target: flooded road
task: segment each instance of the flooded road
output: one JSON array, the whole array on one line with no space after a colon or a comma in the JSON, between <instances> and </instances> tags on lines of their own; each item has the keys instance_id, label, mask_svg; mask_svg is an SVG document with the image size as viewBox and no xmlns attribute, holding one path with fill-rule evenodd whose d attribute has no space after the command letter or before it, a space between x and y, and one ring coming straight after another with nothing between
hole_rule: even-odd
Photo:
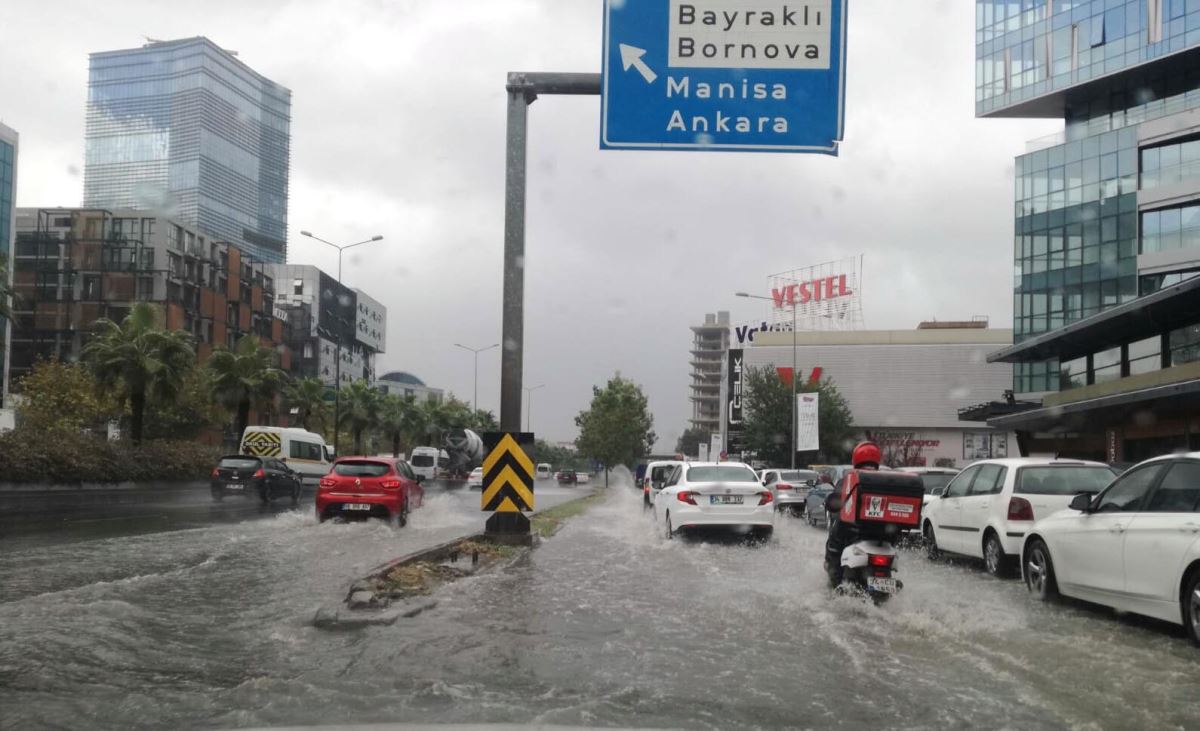
<instances>
[{"instance_id":1,"label":"flooded road","mask_svg":"<svg viewBox=\"0 0 1200 731\"><path fill-rule=\"evenodd\" d=\"M441 590L437 609L390 626L343 632L316 631L309 623L317 606L341 597L349 578L390 557L463 533L479 520L455 494L437 495L398 533L380 524L317 524L310 513L290 513L238 524L50 546L7 547L0 557L0 727L191 728L332 724L395 721L448 723L493 722L707 728L843 727L1178 728L1200 727L1200 653L1167 626L1127 620L1074 604L1040 605L1017 582L990 579L975 567L932 564L914 553L900 559L906 592L882 609L828 593L819 563L824 534L797 521L782 522L772 543L762 547L661 539L641 510L640 493L615 487L609 498L506 571L466 579ZM539 486L539 498L572 490Z\"/></svg>"}]
</instances>

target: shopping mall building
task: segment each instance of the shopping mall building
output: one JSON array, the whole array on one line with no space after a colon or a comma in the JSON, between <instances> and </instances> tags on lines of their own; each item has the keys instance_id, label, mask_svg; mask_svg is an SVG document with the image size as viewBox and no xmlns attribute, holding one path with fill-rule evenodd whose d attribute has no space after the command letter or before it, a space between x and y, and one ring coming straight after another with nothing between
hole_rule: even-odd
<instances>
[{"instance_id":1,"label":"shopping mall building","mask_svg":"<svg viewBox=\"0 0 1200 731\"><path fill-rule=\"evenodd\" d=\"M846 399L861 437L870 437L882 446L886 462L895 466L941 465L961 467L976 459L1019 455L1012 432L960 420L960 410L988 399L1012 387L1011 366L987 363L987 355L1012 344L1012 330L989 328L983 319L969 322L930 322L914 330L797 332L793 349L792 332L758 331L751 342L732 344L726 367L725 445L737 444L738 424L730 424L728 403L730 362L739 357L743 367L770 367L786 380L792 376L793 352L798 376L803 382L816 378L833 382Z\"/></svg>"}]
</instances>

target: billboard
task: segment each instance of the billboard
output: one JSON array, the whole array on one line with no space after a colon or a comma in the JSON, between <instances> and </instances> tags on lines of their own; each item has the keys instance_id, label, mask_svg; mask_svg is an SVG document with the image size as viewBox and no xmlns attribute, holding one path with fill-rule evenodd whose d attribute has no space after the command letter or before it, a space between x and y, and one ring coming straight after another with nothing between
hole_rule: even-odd
<instances>
[{"instance_id":1,"label":"billboard","mask_svg":"<svg viewBox=\"0 0 1200 731\"><path fill-rule=\"evenodd\" d=\"M771 330L790 331L794 320L797 330L854 330L863 328L861 293L861 255L771 275L767 280L771 301Z\"/></svg>"},{"instance_id":2,"label":"billboard","mask_svg":"<svg viewBox=\"0 0 1200 731\"><path fill-rule=\"evenodd\" d=\"M801 393L796 395L797 403L796 411L797 417L795 450L799 452L810 451L819 451L819 393Z\"/></svg>"},{"instance_id":3,"label":"billboard","mask_svg":"<svg viewBox=\"0 0 1200 731\"><path fill-rule=\"evenodd\" d=\"M726 452L730 454L740 453L743 449L743 402L744 374L744 349L729 349L726 372L725 437Z\"/></svg>"}]
</instances>

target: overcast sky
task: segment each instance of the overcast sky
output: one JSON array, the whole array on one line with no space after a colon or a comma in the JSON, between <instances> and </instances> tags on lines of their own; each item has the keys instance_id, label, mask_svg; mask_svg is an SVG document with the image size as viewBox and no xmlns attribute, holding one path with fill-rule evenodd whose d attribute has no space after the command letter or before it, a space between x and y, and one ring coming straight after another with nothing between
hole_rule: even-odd
<instances>
[{"instance_id":1,"label":"overcast sky","mask_svg":"<svg viewBox=\"0 0 1200 731\"><path fill-rule=\"evenodd\" d=\"M618 371L643 385L651 402L660 448L671 450L689 415L689 326L717 309L730 309L735 322L763 317L764 308L732 296L738 289L766 293L767 274L860 253L864 255L864 315L869 329L912 328L920 319L989 315L997 328L1011 325L1012 160L1030 140L1062 127L1047 120L976 120L973 115L973 3L966 0L852 0L849 17L847 126L841 156L599 151L599 99L544 96L531 107L527 249L525 383L546 385L534 395L532 429L553 441L575 438L574 414L588 405L592 387ZM261 73L293 90L289 261L336 269L336 254L298 235L301 229L347 243L381 233L385 240L347 256L344 279L388 306L388 342L378 370L404 369L469 401L472 394L472 358L453 343L483 346L499 341L503 220L505 77L509 70L597 72L601 59L602 0L296 0L208 0L203 3L71 0L49 3L16 0L6 5L0 47L0 119L21 134L18 206L79 205L82 197L83 134L88 52L140 46L144 40L206 35ZM498 411L499 351L480 355L479 406Z\"/></svg>"}]
</instances>

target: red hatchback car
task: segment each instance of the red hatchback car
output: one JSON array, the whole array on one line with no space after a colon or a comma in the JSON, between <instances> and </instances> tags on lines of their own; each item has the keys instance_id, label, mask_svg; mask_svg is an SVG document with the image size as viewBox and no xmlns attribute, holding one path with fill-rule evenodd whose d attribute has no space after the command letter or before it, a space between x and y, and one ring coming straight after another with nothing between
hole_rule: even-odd
<instances>
[{"instance_id":1,"label":"red hatchback car","mask_svg":"<svg viewBox=\"0 0 1200 731\"><path fill-rule=\"evenodd\" d=\"M423 499L423 489L417 476L405 461L388 458L360 457L344 457L336 460L328 474L321 478L315 501L316 513L319 521L337 517L374 517L388 520L393 526L405 526L411 510L420 507Z\"/></svg>"}]
</instances>

